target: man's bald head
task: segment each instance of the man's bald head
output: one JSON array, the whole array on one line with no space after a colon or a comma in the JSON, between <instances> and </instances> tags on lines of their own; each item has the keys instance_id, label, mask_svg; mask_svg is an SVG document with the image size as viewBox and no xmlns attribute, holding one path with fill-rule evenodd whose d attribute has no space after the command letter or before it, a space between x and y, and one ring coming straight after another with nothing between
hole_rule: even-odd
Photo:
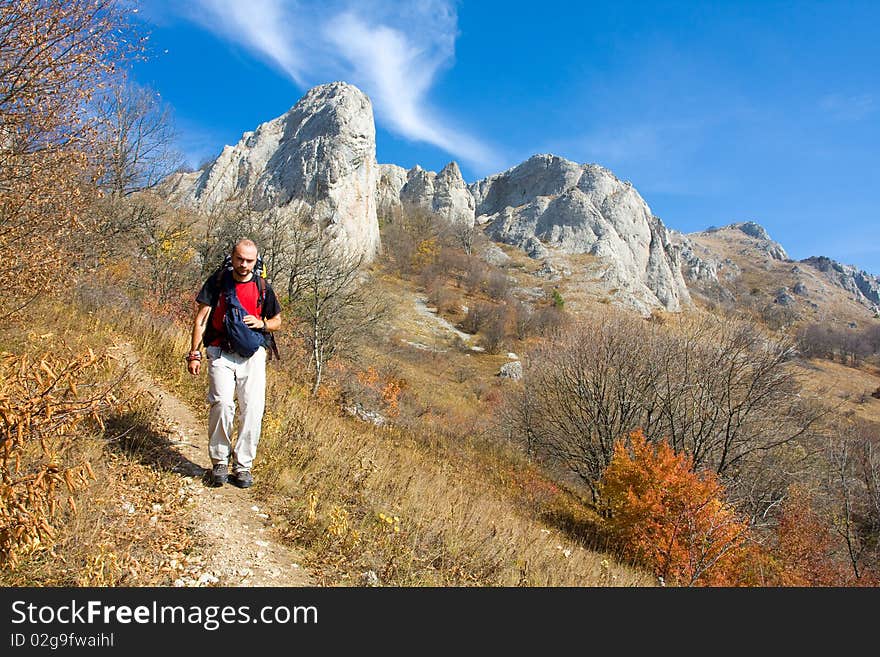
<instances>
[{"instance_id":1,"label":"man's bald head","mask_svg":"<svg viewBox=\"0 0 880 657\"><path fill-rule=\"evenodd\" d=\"M251 239L241 239L233 246L232 255L234 256L237 252L242 254L248 253L248 254L252 253L255 258L257 251L257 246Z\"/></svg>"}]
</instances>

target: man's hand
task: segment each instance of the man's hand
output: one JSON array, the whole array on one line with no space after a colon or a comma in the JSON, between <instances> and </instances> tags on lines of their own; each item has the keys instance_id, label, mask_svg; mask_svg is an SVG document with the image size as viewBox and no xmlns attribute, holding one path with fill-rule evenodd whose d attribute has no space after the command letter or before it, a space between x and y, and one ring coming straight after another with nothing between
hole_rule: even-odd
<instances>
[{"instance_id":1,"label":"man's hand","mask_svg":"<svg viewBox=\"0 0 880 657\"><path fill-rule=\"evenodd\" d=\"M250 328L254 330L260 330L265 328L264 321L260 318L256 317L252 315L245 315L243 318L244 323Z\"/></svg>"},{"instance_id":2,"label":"man's hand","mask_svg":"<svg viewBox=\"0 0 880 657\"><path fill-rule=\"evenodd\" d=\"M195 376L200 373L200 367L201 361L198 359L188 361L188 370L190 374Z\"/></svg>"}]
</instances>

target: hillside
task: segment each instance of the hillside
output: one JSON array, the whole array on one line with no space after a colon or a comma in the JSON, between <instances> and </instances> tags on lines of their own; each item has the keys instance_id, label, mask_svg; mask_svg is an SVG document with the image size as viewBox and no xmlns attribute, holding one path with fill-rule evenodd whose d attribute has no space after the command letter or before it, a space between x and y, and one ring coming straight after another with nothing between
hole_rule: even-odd
<instances>
[{"instance_id":1,"label":"hillside","mask_svg":"<svg viewBox=\"0 0 880 657\"><path fill-rule=\"evenodd\" d=\"M51 1L24 11L13 3L0 34L14 83L1 97L0 242L12 272L0 300L0 581L7 586L532 586L876 586L880 581L880 339L878 278L822 256L796 262L754 221L682 236L656 216L634 185L603 166L542 153L468 184L455 161L436 172L377 162L372 99L344 80L314 86L280 115L242 128L241 137L195 171L180 169L169 152L173 134L155 93L132 88L121 72L147 39L129 40L116 5ZM193 324L195 294L232 252L250 327L274 331L283 359L269 361L265 409L258 393L259 447L250 480L208 479L206 379L201 360L211 360L215 430L232 433L233 400L216 389L261 381L261 353L231 374L220 367L233 359L206 351ZM247 276L251 260L261 262L283 310L263 304ZM213 461L227 458L222 436Z\"/></svg>"},{"instance_id":2,"label":"hillside","mask_svg":"<svg viewBox=\"0 0 880 657\"><path fill-rule=\"evenodd\" d=\"M879 317L875 299L863 295L853 279L854 269L843 275L844 267L827 259L791 260L782 246L770 239L765 229L753 222L683 235L679 233L675 239L687 249L684 268L689 287L704 305L736 307L752 310L779 325L798 325L829 322L841 326L864 326ZM819 261L828 263L823 269L816 265ZM832 263L841 271L834 270Z\"/></svg>"}]
</instances>

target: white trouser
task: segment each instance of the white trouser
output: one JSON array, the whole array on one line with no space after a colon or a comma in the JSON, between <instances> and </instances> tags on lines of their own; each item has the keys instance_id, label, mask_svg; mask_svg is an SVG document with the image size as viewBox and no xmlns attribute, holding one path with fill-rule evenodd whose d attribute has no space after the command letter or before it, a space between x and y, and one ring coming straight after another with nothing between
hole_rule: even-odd
<instances>
[{"instance_id":1,"label":"white trouser","mask_svg":"<svg viewBox=\"0 0 880 657\"><path fill-rule=\"evenodd\" d=\"M235 473L251 469L260 437L265 401L266 365L267 354L265 348L261 347L249 358L225 351L221 351L220 347L207 347L209 386L207 400L210 405L209 420L209 454L213 465L220 463L229 463L236 399L240 407L239 429L234 449L232 465Z\"/></svg>"}]
</instances>

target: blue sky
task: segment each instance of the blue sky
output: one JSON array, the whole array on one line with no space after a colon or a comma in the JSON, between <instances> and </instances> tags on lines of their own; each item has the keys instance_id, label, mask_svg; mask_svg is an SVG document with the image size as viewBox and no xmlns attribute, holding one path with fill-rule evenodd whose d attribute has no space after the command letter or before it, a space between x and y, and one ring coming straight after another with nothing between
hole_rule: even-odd
<instances>
[{"instance_id":1,"label":"blue sky","mask_svg":"<svg viewBox=\"0 0 880 657\"><path fill-rule=\"evenodd\" d=\"M340 79L355 84L372 98L377 127L377 160L439 171L450 159L458 162L468 183L514 166L536 153L552 153L579 162L599 163L634 184L654 212L671 228L688 232L737 221L756 220L796 259L823 254L880 276L880 2L698 2L581 2L326 0L322 2L283 0L140 0L138 16L150 34L150 58L133 69L135 81L155 88L174 111L182 149L193 166L240 139L242 133L287 111L311 86Z\"/></svg>"}]
</instances>

